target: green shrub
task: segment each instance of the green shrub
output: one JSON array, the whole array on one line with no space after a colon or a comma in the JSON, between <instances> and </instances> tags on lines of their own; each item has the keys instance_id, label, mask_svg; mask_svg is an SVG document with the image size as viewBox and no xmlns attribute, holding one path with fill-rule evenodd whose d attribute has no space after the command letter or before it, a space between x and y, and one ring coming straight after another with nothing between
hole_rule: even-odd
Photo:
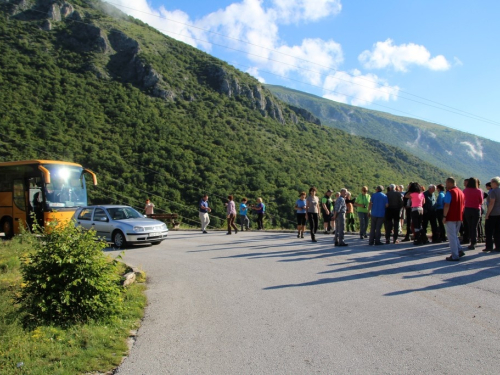
<instances>
[{"instance_id":1,"label":"green shrub","mask_svg":"<svg viewBox=\"0 0 500 375\"><path fill-rule=\"evenodd\" d=\"M18 301L21 307L26 313L26 323L30 325L48 324L65 325L92 320L100 320L112 317L122 308L120 277L116 271L117 261L108 259L101 251L106 247L106 243L96 240L95 231L87 231L75 227L73 222L63 226L52 224L47 225L39 241L33 241L33 251L21 259L21 272L23 279L22 290Z\"/></svg>"}]
</instances>

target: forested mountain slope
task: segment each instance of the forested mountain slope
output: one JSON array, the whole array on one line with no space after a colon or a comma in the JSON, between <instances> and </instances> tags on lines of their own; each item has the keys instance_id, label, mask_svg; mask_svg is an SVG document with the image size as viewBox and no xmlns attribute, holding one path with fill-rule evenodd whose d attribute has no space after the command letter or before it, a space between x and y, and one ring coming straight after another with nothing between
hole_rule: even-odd
<instances>
[{"instance_id":1,"label":"forested mountain slope","mask_svg":"<svg viewBox=\"0 0 500 375\"><path fill-rule=\"evenodd\" d=\"M276 225L289 226L294 214L293 207L298 191L315 184L321 190L345 187L358 190L360 186L418 181L442 181L446 173L397 148L351 135L343 131L318 125L319 121L306 111L293 108L277 99L256 80L212 56L168 37L139 21L124 15L99 1L0 0L0 161L36 158L52 158L78 162L98 173L100 185L90 189L93 202L125 203L141 207L148 194L159 209L181 213L186 220L197 220L197 203L202 192L210 193L215 216L225 217L222 197L232 193L237 199L246 195L253 203L258 196L262 196Z\"/></svg>"},{"instance_id":2,"label":"forested mountain slope","mask_svg":"<svg viewBox=\"0 0 500 375\"><path fill-rule=\"evenodd\" d=\"M291 105L306 109L319 118L324 125L343 130L351 134L371 138L401 148L414 155L440 168L452 171L455 175L467 177L473 176L478 177L485 181L499 174L499 168L497 160L500 153L500 143L435 124L419 120L361 108L340 103L313 95L280 86L266 85L278 98Z\"/></svg>"}]
</instances>

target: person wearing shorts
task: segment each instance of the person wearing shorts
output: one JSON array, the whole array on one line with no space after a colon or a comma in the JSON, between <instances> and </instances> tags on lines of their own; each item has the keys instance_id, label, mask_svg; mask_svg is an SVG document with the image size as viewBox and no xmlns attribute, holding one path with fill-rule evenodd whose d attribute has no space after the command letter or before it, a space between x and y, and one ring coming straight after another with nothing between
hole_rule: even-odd
<instances>
[{"instance_id":1,"label":"person wearing shorts","mask_svg":"<svg viewBox=\"0 0 500 375\"><path fill-rule=\"evenodd\" d=\"M304 233L306 226L306 208L307 204L306 199L306 192L301 192L299 198L296 202L295 207L297 219L297 229L298 231L297 238L304 238Z\"/></svg>"}]
</instances>

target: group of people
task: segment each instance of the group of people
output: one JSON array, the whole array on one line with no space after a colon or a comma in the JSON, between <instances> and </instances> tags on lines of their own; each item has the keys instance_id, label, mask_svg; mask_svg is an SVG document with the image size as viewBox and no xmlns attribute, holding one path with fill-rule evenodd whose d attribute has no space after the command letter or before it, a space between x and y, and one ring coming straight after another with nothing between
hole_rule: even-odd
<instances>
[{"instance_id":1,"label":"group of people","mask_svg":"<svg viewBox=\"0 0 500 375\"><path fill-rule=\"evenodd\" d=\"M303 238L308 221L312 243L317 241L316 237L321 216L325 234L333 233L335 246L349 246L345 241L345 234L355 232L355 210L359 221L359 239L368 239L368 245L382 245L382 226L385 226L385 244L398 243L406 222L406 234L401 241L412 241L416 246L428 243L439 243L449 241L452 255L445 260L456 261L465 254L460 244L467 244L469 250L473 250L478 242L485 242L485 251L500 251L500 177L494 177L486 185L487 192L480 189L480 180L472 177L464 181L464 188L460 190L454 178L449 177L445 184L429 185L426 189L417 182L411 182L407 187L391 184L385 191L383 186L377 186L375 193L370 194L367 186L362 187L360 194L355 197L345 188L334 194L331 189L327 190L322 198L318 197L316 187L310 187L308 194L302 191L294 205L297 221L297 238ZM244 197L239 205L239 214L241 230L250 228L249 210L257 213L257 229L262 231L265 208L262 198L258 198L255 205L248 205L248 200ZM226 204L227 212L227 234L238 233L238 229L235 223L237 214L234 198L231 194ZM204 195L199 204L199 212L202 233L207 233L206 228L210 222L209 215L208 195ZM484 215L486 221L484 231L482 221ZM431 232L430 241L427 232L429 225ZM462 236L461 242L458 235Z\"/></svg>"},{"instance_id":2,"label":"group of people","mask_svg":"<svg viewBox=\"0 0 500 375\"><path fill-rule=\"evenodd\" d=\"M263 202L262 198L258 197L255 205L247 205L248 202L247 198L242 198L239 208L239 216L241 228L241 231L250 229L249 209L257 214L257 230L264 230L264 225L263 221L266 210L266 206ZM227 198L228 200L226 204L227 230L227 235L231 235L233 228L236 235L238 233L238 229L235 223L236 217L236 206L233 195L229 195ZM208 203L209 196L205 194L200 201L199 206L199 215L201 223L201 229L204 234L208 233L206 230L210 222L209 214L211 210Z\"/></svg>"},{"instance_id":3,"label":"group of people","mask_svg":"<svg viewBox=\"0 0 500 375\"><path fill-rule=\"evenodd\" d=\"M460 244L467 244L469 250L474 250L477 243L484 241L486 245L484 251L493 251L500 252L500 177L494 177L486 185L487 192L480 189L480 181L474 177L464 180L464 190L458 188L455 179L449 177L445 184L429 185L427 190L416 182L411 182L404 191L404 186L391 184L384 193L384 186L377 186L376 192L370 195L366 186L361 189L361 193L354 200L346 189L341 189L332 199L333 191L329 189L321 200L317 197L317 190L314 186L309 189L309 195L302 191L295 205L297 216L297 237L304 238L305 222L309 220L311 240L317 242L316 237L320 212L323 218L325 233L329 233L329 228L333 229L335 246L347 246L344 240L344 233L347 223L347 232L354 228L354 206L357 210L359 221L359 235L362 240L368 238L369 245L382 245L382 226L385 226L385 243L399 243L399 236L406 220L406 234L402 241L409 241L413 238L414 245L422 245L430 242L426 231L431 226L431 242L438 243L449 241L452 255L445 260L458 261L465 253ZM485 218L485 231L482 225L483 214ZM367 233L369 220L371 224L369 235ZM458 240L461 233L462 241Z\"/></svg>"}]
</instances>

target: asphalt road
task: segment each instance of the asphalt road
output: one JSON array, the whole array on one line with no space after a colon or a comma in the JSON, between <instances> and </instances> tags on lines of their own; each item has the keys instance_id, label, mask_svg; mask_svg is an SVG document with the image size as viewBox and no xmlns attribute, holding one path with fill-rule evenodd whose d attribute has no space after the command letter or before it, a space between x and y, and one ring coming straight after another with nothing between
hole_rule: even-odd
<instances>
[{"instance_id":1,"label":"asphalt road","mask_svg":"<svg viewBox=\"0 0 500 375\"><path fill-rule=\"evenodd\" d=\"M247 232L229 236L224 233L171 232L169 239L157 246L132 248L125 251L125 261L147 271L149 304L136 342L129 356L118 370L119 375L159 374L500 374L500 255L481 253L482 247L470 252L459 262L444 262L448 252L446 244L417 247L405 244L370 247L356 236L347 236L348 247L334 248L331 235L318 235L319 242L314 244L308 239L297 239L293 233Z\"/></svg>"}]
</instances>

